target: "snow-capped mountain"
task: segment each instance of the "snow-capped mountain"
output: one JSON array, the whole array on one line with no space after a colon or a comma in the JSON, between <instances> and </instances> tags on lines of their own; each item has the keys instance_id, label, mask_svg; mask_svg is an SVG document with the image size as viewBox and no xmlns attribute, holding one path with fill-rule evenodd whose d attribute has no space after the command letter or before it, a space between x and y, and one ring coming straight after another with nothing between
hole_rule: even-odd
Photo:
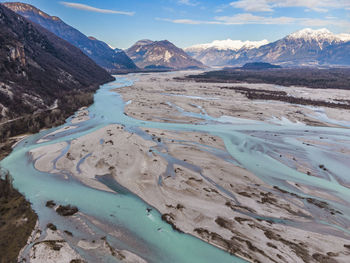
<instances>
[{"instance_id":1,"label":"snow-capped mountain","mask_svg":"<svg viewBox=\"0 0 350 263\"><path fill-rule=\"evenodd\" d=\"M246 48L249 49L253 48L257 48L263 45L265 45L269 43L266 39L259 41L245 41L228 39L226 40L214 40L213 42L204 44L195 45L184 49L187 52L192 52L201 51L212 48L220 50L232 50L236 51L242 48Z\"/></svg>"},{"instance_id":2,"label":"snow-capped mountain","mask_svg":"<svg viewBox=\"0 0 350 263\"><path fill-rule=\"evenodd\" d=\"M299 65L350 65L349 55L348 50L350 42L350 34L334 34L325 28L316 30L305 28L272 43L267 43L263 41L259 41L255 42L256 47L253 44L249 45L249 42L235 41L231 42L223 41L215 41L209 44L198 45L185 49L193 57L208 65L214 66L241 65L250 62L259 61L284 65L288 65L292 66ZM230 48L226 48L228 43L231 43Z\"/></svg>"},{"instance_id":3,"label":"snow-capped mountain","mask_svg":"<svg viewBox=\"0 0 350 263\"><path fill-rule=\"evenodd\" d=\"M189 55L198 60L209 66L226 65L228 61L234 59L235 55L240 52L244 52L251 49L260 47L269 43L267 40L255 41L248 41L234 40L228 39L226 40L216 40L210 43L195 45L184 49Z\"/></svg>"},{"instance_id":4,"label":"snow-capped mountain","mask_svg":"<svg viewBox=\"0 0 350 263\"><path fill-rule=\"evenodd\" d=\"M205 68L205 66L200 62L191 57L182 50L167 40L159 41L145 40L141 40L136 42L133 46L126 50L127 55L135 62L138 67L148 69L184 69Z\"/></svg>"},{"instance_id":5,"label":"snow-capped mountain","mask_svg":"<svg viewBox=\"0 0 350 263\"><path fill-rule=\"evenodd\" d=\"M320 29L316 30L313 30L309 28L305 28L305 29L300 30L291 34L286 37L289 39L299 39L310 42L315 41L320 43L329 42L327 43L339 42L343 42L350 41L350 34L344 34L346 33L340 34L333 34L332 32L325 28Z\"/></svg>"},{"instance_id":6,"label":"snow-capped mountain","mask_svg":"<svg viewBox=\"0 0 350 263\"><path fill-rule=\"evenodd\" d=\"M337 35L332 33L326 29L322 29L314 30L307 28L293 33L280 40L274 42L256 49L253 49L248 52L244 58L239 58L235 60L231 60L229 64L243 63L239 60L248 61L260 61L285 65L298 65L309 66L328 65L332 64L339 65L350 65L350 61L345 61L339 58L343 57L338 53L341 52L341 46L348 42L350 39L350 35L344 34ZM337 49L339 59L334 59L332 53L334 49ZM344 57L349 56L344 53Z\"/></svg>"}]
</instances>

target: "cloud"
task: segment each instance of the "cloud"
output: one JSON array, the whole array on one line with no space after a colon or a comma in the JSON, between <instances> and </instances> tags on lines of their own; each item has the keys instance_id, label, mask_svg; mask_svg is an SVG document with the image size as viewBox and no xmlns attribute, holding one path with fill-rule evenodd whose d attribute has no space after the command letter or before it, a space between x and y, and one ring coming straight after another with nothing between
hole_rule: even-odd
<instances>
[{"instance_id":1,"label":"cloud","mask_svg":"<svg viewBox=\"0 0 350 263\"><path fill-rule=\"evenodd\" d=\"M179 19L157 18L159 20L179 24L204 25L202 24L211 25L238 25L249 24L282 25L293 24L303 26L319 27L322 26L336 26L344 28L350 27L350 22L346 20L340 20L336 18L331 17L323 19L307 18L298 18L282 16L280 17L263 16L259 16L249 13L243 13L230 16L218 16L211 20L203 20L183 19Z\"/></svg>"},{"instance_id":2,"label":"cloud","mask_svg":"<svg viewBox=\"0 0 350 263\"><path fill-rule=\"evenodd\" d=\"M243 14L239 14L232 16L225 16L215 17L214 19L228 25L241 24L290 24L294 23L296 19L291 17L271 17L257 16L250 13L241 13Z\"/></svg>"},{"instance_id":3,"label":"cloud","mask_svg":"<svg viewBox=\"0 0 350 263\"><path fill-rule=\"evenodd\" d=\"M311 10L318 12L327 12L329 9L350 8L350 0L238 0L230 3L231 7L242 9L248 12L272 12L275 8L292 7L304 7Z\"/></svg>"},{"instance_id":4,"label":"cloud","mask_svg":"<svg viewBox=\"0 0 350 263\"><path fill-rule=\"evenodd\" d=\"M164 21L177 24L186 24L193 25L210 24L223 24L219 21L203 21L199 20L185 19L176 19L160 18L156 18L156 20L160 21Z\"/></svg>"},{"instance_id":5,"label":"cloud","mask_svg":"<svg viewBox=\"0 0 350 263\"><path fill-rule=\"evenodd\" d=\"M184 5L192 6L196 6L200 3L195 1L189 0L178 0L178 3Z\"/></svg>"},{"instance_id":6,"label":"cloud","mask_svg":"<svg viewBox=\"0 0 350 263\"><path fill-rule=\"evenodd\" d=\"M235 8L239 8L249 12L269 12L273 11L272 7L268 2L267 0L241 0L234 2L230 3L231 6Z\"/></svg>"},{"instance_id":7,"label":"cloud","mask_svg":"<svg viewBox=\"0 0 350 263\"><path fill-rule=\"evenodd\" d=\"M136 13L133 12L130 12L113 10L96 8L88 5L78 3L68 2L59 2L63 5L67 7L82 10L93 12L108 14L116 14L132 16Z\"/></svg>"},{"instance_id":8,"label":"cloud","mask_svg":"<svg viewBox=\"0 0 350 263\"><path fill-rule=\"evenodd\" d=\"M223 12L228 8L230 7L230 4L222 4L218 6L217 6L215 10L214 11L215 13L219 13Z\"/></svg>"}]
</instances>

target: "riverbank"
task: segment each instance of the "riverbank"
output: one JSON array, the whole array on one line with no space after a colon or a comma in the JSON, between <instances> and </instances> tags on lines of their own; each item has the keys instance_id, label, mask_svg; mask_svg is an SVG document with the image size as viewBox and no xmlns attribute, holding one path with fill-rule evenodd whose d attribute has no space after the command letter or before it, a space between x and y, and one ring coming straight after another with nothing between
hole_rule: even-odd
<instances>
[{"instance_id":1,"label":"riverbank","mask_svg":"<svg viewBox=\"0 0 350 263\"><path fill-rule=\"evenodd\" d=\"M17 262L20 252L27 243L28 240L33 233L38 233L42 231L37 224L38 217L32 207L30 202L16 189L12 185L12 178L10 181L2 180L3 175L0 179L0 189L4 189L0 193L0 234L1 238L0 247L0 262ZM63 110L58 108L52 109L28 116L19 117L15 120L0 124L0 129L1 133L0 140L0 161L10 154L14 146L20 141L30 135L24 133L35 133L41 130L49 128L63 124L67 118L76 111L79 112L73 120L75 124L88 119L86 107L93 103L93 96L94 92L89 91L84 93L76 94L71 98L61 103L60 108L66 108ZM49 255L50 247L46 246L46 249L41 249L36 254L37 259L44 258L44 260L51 257L56 263L59 256ZM73 251L68 251L65 258L75 259L77 254ZM2 194L6 190L6 197ZM74 103L70 103L73 98ZM98 87L95 86L94 91ZM70 104L67 108L67 103ZM83 105L84 107L79 110Z\"/></svg>"},{"instance_id":2,"label":"riverbank","mask_svg":"<svg viewBox=\"0 0 350 263\"><path fill-rule=\"evenodd\" d=\"M145 263L145 261L140 257L126 249L118 249L111 245L111 241L96 228L90 228L88 224L100 225L101 229L107 227L95 218L89 216L78 209L73 212L59 212L60 207L70 207L64 205L53 200L44 200L44 207L50 210L51 218L56 218L56 220L52 219L41 218L41 220L27 223L26 236L17 235L21 242L16 243L17 250L10 250L7 240L14 240L6 231L4 240L5 244L4 249L9 250L5 253L3 253L5 262L12 257L14 262L22 262L42 263L67 262L88 262L89 260L81 256L81 250L88 251L94 251L95 256L103 262L106 259L114 261L130 263ZM48 141L47 136L53 137L61 132L71 131L77 128L81 122L85 122L90 119L88 109L83 106L69 121L69 125L57 130L42 137L37 143L43 143ZM23 144L27 143L26 138L21 138ZM47 160L47 165L53 164L52 160ZM12 225L7 229L16 231ZM32 211L29 202L27 202L28 209ZM53 146L50 151L57 149ZM106 232L114 231L112 228ZM109 189L109 192L115 192ZM22 222L28 222L27 219ZM51 171L53 175L56 173ZM7 254L11 251L11 255ZM18 210L14 209L15 213Z\"/></svg>"},{"instance_id":3,"label":"riverbank","mask_svg":"<svg viewBox=\"0 0 350 263\"><path fill-rule=\"evenodd\" d=\"M69 116L73 115L77 111L82 107L91 105L93 102L93 96L95 92L98 88L98 86L93 86L95 87L91 87L86 91L76 92L72 92L63 96L56 107L51 109L39 111L35 113L31 114L22 114L24 115L17 118L0 123L0 143L7 144L7 142L12 140L13 137L28 133L34 134L39 132L40 130L58 126L63 124Z\"/></svg>"},{"instance_id":4,"label":"riverbank","mask_svg":"<svg viewBox=\"0 0 350 263\"><path fill-rule=\"evenodd\" d=\"M0 234L1 238L0 245L0 262L25 262L28 258L22 258L21 253L28 244L38 241L43 232L38 223L38 216L33 209L31 204L13 185L12 176L6 170L2 170L0 180ZM75 259L80 260L76 262L83 262L77 253L68 246L66 242L51 230L51 235L47 235L46 240L40 241L33 247L32 254L29 256L30 262L56 262L63 260L70 262ZM30 134L25 134L8 138L0 144L1 149L0 154L0 161L10 154L17 143L25 139ZM85 107L78 111L77 117L73 119L77 124L81 120L82 116L86 115ZM63 244L60 248L64 246L62 250L55 247L55 241L51 240L54 235L54 240L58 240Z\"/></svg>"},{"instance_id":5,"label":"riverbank","mask_svg":"<svg viewBox=\"0 0 350 263\"><path fill-rule=\"evenodd\" d=\"M185 83L172 79L181 72L165 74L142 74L131 77L137 80L133 86L116 89L127 103L125 109L127 115L143 120L150 120L162 123L193 123L190 129L184 130L142 127L135 130L127 130L124 125L112 124L72 140L65 155L60 155L67 145L63 142L34 149L31 153L38 170L55 174L66 171L85 185L107 192L117 191L103 179L111 177L120 185L138 196L161 213L163 220L172 225L174 229L197 237L231 253L252 260L279 262L318 262L322 260L330 262L346 262L350 252L347 248L350 242L347 233L320 222L321 219L337 226L346 228L346 218L340 204L347 206L347 200L312 184L313 180L317 183L323 182L325 170L317 163L293 144L284 142L282 148L283 137L303 142L302 147L312 144L315 150L322 150L325 145L320 139L313 137L314 131L319 137L332 131L303 126L302 122L321 127L340 127L341 121L350 113L346 111L338 118L339 123L323 122L314 109L296 105L276 104L264 101L257 103L251 101L241 94L226 90L219 93L216 84ZM271 185L256 175L267 168L254 168L255 162L260 165L273 159L270 173L277 173L276 179L271 178ZM345 149L348 142L345 138L342 146L327 140L332 152L339 150L342 154L349 155ZM225 123L211 129L197 124L213 121ZM340 109L324 109L329 117L339 113ZM252 160L243 165L245 153ZM282 179L285 172L291 174L288 179ZM264 149L274 146L274 153ZM314 141L307 140L309 132ZM328 96L325 92L314 96ZM281 162L284 170L277 170ZM277 87L265 85L268 90ZM294 91L302 94L305 89ZM234 129L227 123L235 123ZM347 95L339 92L338 97ZM239 149L235 155L235 146ZM297 178L291 177L296 172ZM220 135L213 135L206 131Z\"/></svg>"},{"instance_id":6,"label":"riverbank","mask_svg":"<svg viewBox=\"0 0 350 263\"><path fill-rule=\"evenodd\" d=\"M11 176L4 171L0 171L0 237L1 235L0 244L0 262L17 262L18 255L20 251L25 245L30 235L34 228L37 221L37 216L31 207L31 204L27 201L23 195L13 188ZM18 139L13 138L1 146L0 157L0 161L10 153L12 149L11 147Z\"/></svg>"}]
</instances>

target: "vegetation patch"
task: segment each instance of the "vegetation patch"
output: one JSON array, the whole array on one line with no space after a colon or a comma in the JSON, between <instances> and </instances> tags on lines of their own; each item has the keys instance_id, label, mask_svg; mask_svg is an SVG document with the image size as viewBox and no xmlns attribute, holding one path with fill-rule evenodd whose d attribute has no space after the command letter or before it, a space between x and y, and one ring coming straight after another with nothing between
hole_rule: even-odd
<instances>
[{"instance_id":1,"label":"vegetation patch","mask_svg":"<svg viewBox=\"0 0 350 263\"><path fill-rule=\"evenodd\" d=\"M9 173L2 170L0 182L0 255L0 262L17 262L17 258L20 251L25 245L35 226L37 220L37 216L31 207L29 202L12 186L12 179Z\"/></svg>"},{"instance_id":2,"label":"vegetation patch","mask_svg":"<svg viewBox=\"0 0 350 263\"><path fill-rule=\"evenodd\" d=\"M274 240L279 241L290 248L290 249L296 253L294 254L298 256L305 262L310 262L310 256L308 251L304 244L300 243L295 243L290 241L283 238L278 234L275 233L270 230L264 230L264 233L267 238L271 240Z\"/></svg>"},{"instance_id":3,"label":"vegetation patch","mask_svg":"<svg viewBox=\"0 0 350 263\"><path fill-rule=\"evenodd\" d=\"M161 219L167 223L170 224L173 229L174 230L178 232L183 233L183 231L176 226L174 222L175 219L173 214L169 214L165 213L167 214L162 214Z\"/></svg>"},{"instance_id":4,"label":"vegetation patch","mask_svg":"<svg viewBox=\"0 0 350 263\"><path fill-rule=\"evenodd\" d=\"M59 250L63 247L62 243L67 242L63 240L46 240L38 243L37 244L43 243L49 247L51 249L55 251L61 251Z\"/></svg>"},{"instance_id":5,"label":"vegetation patch","mask_svg":"<svg viewBox=\"0 0 350 263\"><path fill-rule=\"evenodd\" d=\"M31 111L30 109L20 113L20 117L14 116L14 119L6 121L0 124L0 142L5 142L11 137L27 133L35 133L39 132L42 128L49 128L63 124L68 117L74 114L75 111L84 106L87 106L93 103L93 95L96 89L95 87L93 90L81 91L72 91L59 95L61 96L58 102L58 108L54 109L43 110L39 112L32 114L26 114ZM19 107L15 104L14 104L17 108Z\"/></svg>"},{"instance_id":6,"label":"vegetation patch","mask_svg":"<svg viewBox=\"0 0 350 263\"><path fill-rule=\"evenodd\" d=\"M314 253L312 256L313 259L320 263L337 263L337 261L326 255L325 255L318 253Z\"/></svg>"},{"instance_id":7,"label":"vegetation patch","mask_svg":"<svg viewBox=\"0 0 350 263\"><path fill-rule=\"evenodd\" d=\"M228 83L263 83L280 85L285 86L299 86L311 88L326 89L341 89L350 90L350 69L344 68L322 69L303 68L295 69L271 69L251 70L235 69L226 69L218 71L212 71L197 75L191 75L184 78L178 78L178 80L193 80L197 82ZM252 100L272 100L285 102L293 104L306 105L311 105L321 107L328 107L335 108L350 109L350 100L338 100L334 102L319 100L314 100L305 98L289 96L287 92L281 91L261 89L257 89L242 87L227 87L224 86L219 89L229 89L242 94Z\"/></svg>"},{"instance_id":8,"label":"vegetation patch","mask_svg":"<svg viewBox=\"0 0 350 263\"><path fill-rule=\"evenodd\" d=\"M321 209L323 209L327 211L333 215L338 214L342 214L342 212L330 207L328 203L324 201L318 200L314 198L306 198L301 196L294 193L289 192L282 189L277 186L274 186L274 190L275 189L281 192L281 193L288 194L299 199L304 200L309 203L314 205Z\"/></svg>"},{"instance_id":9,"label":"vegetation patch","mask_svg":"<svg viewBox=\"0 0 350 263\"><path fill-rule=\"evenodd\" d=\"M47 226L47 228L53 231L56 231L57 229L56 225L52 224L53 223L48 223Z\"/></svg>"},{"instance_id":10,"label":"vegetation patch","mask_svg":"<svg viewBox=\"0 0 350 263\"><path fill-rule=\"evenodd\" d=\"M77 207L76 206L66 205L67 206L60 205L56 210L57 213L62 216L71 216L78 212L79 211Z\"/></svg>"},{"instance_id":11,"label":"vegetation patch","mask_svg":"<svg viewBox=\"0 0 350 263\"><path fill-rule=\"evenodd\" d=\"M87 262L81 259L74 259L69 262L71 263L84 263Z\"/></svg>"},{"instance_id":12,"label":"vegetation patch","mask_svg":"<svg viewBox=\"0 0 350 263\"><path fill-rule=\"evenodd\" d=\"M281 85L286 86L300 86L312 88L333 89L350 89L350 68L344 68L319 69L315 68L292 68L251 70L237 69L230 69L226 69L217 71L210 71L197 75L190 75L184 78L194 80L198 82L235 83L243 82L248 83L264 83Z\"/></svg>"},{"instance_id":13,"label":"vegetation patch","mask_svg":"<svg viewBox=\"0 0 350 263\"><path fill-rule=\"evenodd\" d=\"M68 235L69 236L73 236L72 232L68 231L69 230L64 230L64 233Z\"/></svg>"},{"instance_id":14,"label":"vegetation patch","mask_svg":"<svg viewBox=\"0 0 350 263\"><path fill-rule=\"evenodd\" d=\"M56 204L53 200L52 200L50 200L46 202L46 207L52 208L57 205Z\"/></svg>"}]
</instances>

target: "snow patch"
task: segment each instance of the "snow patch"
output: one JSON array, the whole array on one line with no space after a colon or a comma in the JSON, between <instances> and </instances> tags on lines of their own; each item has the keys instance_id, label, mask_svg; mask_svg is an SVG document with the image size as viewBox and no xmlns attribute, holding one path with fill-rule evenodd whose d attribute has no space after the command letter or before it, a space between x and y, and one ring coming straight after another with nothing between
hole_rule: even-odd
<instances>
[{"instance_id":1,"label":"snow patch","mask_svg":"<svg viewBox=\"0 0 350 263\"><path fill-rule=\"evenodd\" d=\"M302 39L306 41L311 41L313 40L319 42L325 42L323 41L332 42L345 42L350 41L350 34L343 33L341 34L333 34L332 32L325 28L314 30L310 28L306 28L301 30L300 30L293 33L287 36L287 39Z\"/></svg>"},{"instance_id":2,"label":"snow patch","mask_svg":"<svg viewBox=\"0 0 350 263\"><path fill-rule=\"evenodd\" d=\"M83 48L85 52L89 54L90 56L92 53L92 51L87 48Z\"/></svg>"},{"instance_id":3,"label":"snow patch","mask_svg":"<svg viewBox=\"0 0 350 263\"><path fill-rule=\"evenodd\" d=\"M107 43L108 47L114 50L117 49L111 45Z\"/></svg>"},{"instance_id":4,"label":"snow patch","mask_svg":"<svg viewBox=\"0 0 350 263\"><path fill-rule=\"evenodd\" d=\"M167 50L166 49L164 56L164 60L167 62L169 62L172 57L172 54Z\"/></svg>"},{"instance_id":5,"label":"snow patch","mask_svg":"<svg viewBox=\"0 0 350 263\"><path fill-rule=\"evenodd\" d=\"M211 49L211 48L219 50L232 50L236 51L240 49L251 49L260 47L269 43L266 39L259 41L248 41L235 40L228 39L224 40L214 40L213 42L204 44L200 44L185 48L185 51L189 52L190 51L202 51L207 49Z\"/></svg>"}]
</instances>

